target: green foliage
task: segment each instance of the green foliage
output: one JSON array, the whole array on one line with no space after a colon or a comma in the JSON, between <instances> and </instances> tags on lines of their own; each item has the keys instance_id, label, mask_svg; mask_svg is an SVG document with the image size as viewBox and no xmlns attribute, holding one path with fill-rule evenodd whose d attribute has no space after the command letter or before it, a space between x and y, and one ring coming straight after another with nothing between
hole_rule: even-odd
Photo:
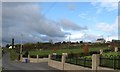
<instances>
[{"instance_id":1,"label":"green foliage","mask_svg":"<svg viewBox=\"0 0 120 72\"><path fill-rule=\"evenodd\" d=\"M8 44L7 43L6 48L9 48L11 46Z\"/></svg>"},{"instance_id":2,"label":"green foliage","mask_svg":"<svg viewBox=\"0 0 120 72\"><path fill-rule=\"evenodd\" d=\"M4 48L4 51L10 53L10 58L12 61L18 59L19 55L16 51L17 50L13 49Z\"/></svg>"},{"instance_id":3,"label":"green foliage","mask_svg":"<svg viewBox=\"0 0 120 72\"><path fill-rule=\"evenodd\" d=\"M113 55L114 56L120 55L120 52L106 52L108 53L103 53L104 57L105 55L109 56Z\"/></svg>"},{"instance_id":4,"label":"green foliage","mask_svg":"<svg viewBox=\"0 0 120 72\"><path fill-rule=\"evenodd\" d=\"M84 41L80 41L81 45L83 42Z\"/></svg>"},{"instance_id":5,"label":"green foliage","mask_svg":"<svg viewBox=\"0 0 120 72\"><path fill-rule=\"evenodd\" d=\"M14 48L14 38L12 38L12 48Z\"/></svg>"},{"instance_id":6,"label":"green foliage","mask_svg":"<svg viewBox=\"0 0 120 72\"><path fill-rule=\"evenodd\" d=\"M10 49L10 56L11 60L14 60L18 59L19 55L16 51L12 49L11 51Z\"/></svg>"}]
</instances>

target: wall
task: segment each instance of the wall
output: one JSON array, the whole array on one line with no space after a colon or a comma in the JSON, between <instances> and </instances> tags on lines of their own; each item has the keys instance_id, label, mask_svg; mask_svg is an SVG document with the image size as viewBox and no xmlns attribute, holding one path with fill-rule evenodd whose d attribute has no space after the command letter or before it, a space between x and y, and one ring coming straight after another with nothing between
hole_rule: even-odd
<instances>
[{"instance_id":1,"label":"wall","mask_svg":"<svg viewBox=\"0 0 120 72\"><path fill-rule=\"evenodd\" d=\"M66 64L63 56L62 58L62 62L57 61L53 60L51 60L50 54L49 57L48 65L54 68L61 70L114 70L114 69L102 67L99 67L99 54L93 54L92 57L92 68L89 68L80 66L67 63Z\"/></svg>"}]
</instances>

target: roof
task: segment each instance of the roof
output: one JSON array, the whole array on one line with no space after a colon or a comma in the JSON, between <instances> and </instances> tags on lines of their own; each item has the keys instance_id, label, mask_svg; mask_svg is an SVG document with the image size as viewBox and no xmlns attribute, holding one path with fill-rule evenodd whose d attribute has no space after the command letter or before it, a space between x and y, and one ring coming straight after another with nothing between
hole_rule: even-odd
<instances>
[{"instance_id":1,"label":"roof","mask_svg":"<svg viewBox=\"0 0 120 72\"><path fill-rule=\"evenodd\" d=\"M104 40L104 38L100 38L98 39L97 40L97 41Z\"/></svg>"}]
</instances>

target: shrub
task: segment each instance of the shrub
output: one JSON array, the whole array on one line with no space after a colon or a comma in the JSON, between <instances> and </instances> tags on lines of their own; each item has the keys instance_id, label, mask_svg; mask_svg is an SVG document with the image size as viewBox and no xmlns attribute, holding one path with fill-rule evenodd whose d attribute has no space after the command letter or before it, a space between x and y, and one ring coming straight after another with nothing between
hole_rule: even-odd
<instances>
[{"instance_id":1,"label":"shrub","mask_svg":"<svg viewBox=\"0 0 120 72\"><path fill-rule=\"evenodd\" d=\"M39 56L39 58L48 58L48 55L42 55L44 56Z\"/></svg>"},{"instance_id":2,"label":"shrub","mask_svg":"<svg viewBox=\"0 0 120 72\"><path fill-rule=\"evenodd\" d=\"M98 51L91 51L91 53L90 51L88 55L96 54L100 54L100 52Z\"/></svg>"},{"instance_id":3,"label":"shrub","mask_svg":"<svg viewBox=\"0 0 120 72\"><path fill-rule=\"evenodd\" d=\"M30 55L30 58L37 58L37 55Z\"/></svg>"},{"instance_id":4,"label":"shrub","mask_svg":"<svg viewBox=\"0 0 120 72\"><path fill-rule=\"evenodd\" d=\"M12 61L17 60L19 56L19 55L14 49L10 49L12 50L9 50L10 54L10 57Z\"/></svg>"},{"instance_id":5,"label":"shrub","mask_svg":"<svg viewBox=\"0 0 120 72\"><path fill-rule=\"evenodd\" d=\"M114 51L114 49L116 46L116 45L113 41L111 44L111 51Z\"/></svg>"},{"instance_id":6,"label":"shrub","mask_svg":"<svg viewBox=\"0 0 120 72\"><path fill-rule=\"evenodd\" d=\"M110 49L105 49L104 52L110 52L112 50Z\"/></svg>"}]
</instances>

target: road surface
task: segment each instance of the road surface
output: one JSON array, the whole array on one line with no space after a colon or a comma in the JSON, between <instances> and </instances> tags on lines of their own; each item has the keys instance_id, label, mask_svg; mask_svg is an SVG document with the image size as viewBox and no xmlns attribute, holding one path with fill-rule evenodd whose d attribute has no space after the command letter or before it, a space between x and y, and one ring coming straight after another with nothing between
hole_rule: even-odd
<instances>
[{"instance_id":1,"label":"road surface","mask_svg":"<svg viewBox=\"0 0 120 72\"><path fill-rule=\"evenodd\" d=\"M35 63L24 63L17 61L10 61L10 57L9 53L5 53L3 56L3 63L2 61L3 65L3 69L6 70L57 70L51 67L47 65L49 64L47 62Z\"/></svg>"}]
</instances>

